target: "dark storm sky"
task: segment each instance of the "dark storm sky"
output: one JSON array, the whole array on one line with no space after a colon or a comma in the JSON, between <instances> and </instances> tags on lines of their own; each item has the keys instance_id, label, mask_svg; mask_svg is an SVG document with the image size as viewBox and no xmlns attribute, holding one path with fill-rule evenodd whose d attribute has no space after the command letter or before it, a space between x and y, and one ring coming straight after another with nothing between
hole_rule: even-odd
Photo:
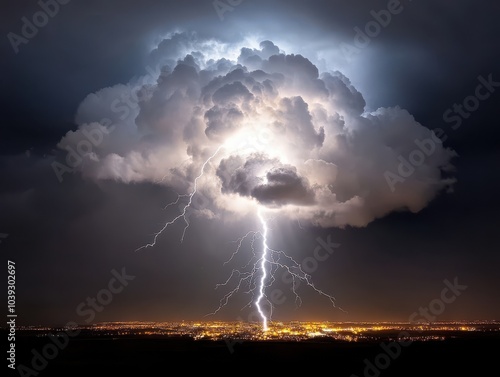
<instances>
[{"instance_id":1,"label":"dark storm sky","mask_svg":"<svg viewBox=\"0 0 500 377\"><path fill-rule=\"evenodd\" d=\"M317 286L337 297L337 304L349 313L342 313L312 291L302 287L303 306L296 311L288 285L281 287L287 300L276 308L276 319L372 320L407 320L414 311L439 297L445 279L469 286L437 319L500 319L498 234L500 202L498 107L500 96L498 88L455 131L442 119L445 111L474 93L480 76L500 82L500 55L498 47L500 5L494 1L402 1L403 10L351 61L345 61L340 51L341 43L353 44L354 27L364 28L373 18L369 11L387 9L387 1L275 1L245 0L220 19L211 1L70 1L15 54L7 36L8 32L21 33L22 17L30 18L40 9L36 2L2 3L1 20L2 123L0 129L0 233L9 235L0 242L0 253L17 264L17 307L23 323L62 323L86 320L75 311L79 304L108 286L112 269L125 270L136 278L95 317L95 321L136 319L141 320L199 319L216 307L221 296L213 287L228 276L223 263L232 253L231 241L247 232L233 224L207 220L194 220L184 243L178 242L182 226L173 227L153 249L135 252L167 218L163 206L174 197L171 191L160 185L90 181L74 173L59 183L50 165L58 142L70 130L76 129L74 118L79 104L88 94L144 74L152 44L171 30L192 31L229 42L255 31L286 50L290 48L320 62L322 58L347 75L366 98L368 110L398 105L408 110L424 127L444 129L448 138L444 144L457 152L454 192L440 194L429 206L418 213L394 213L363 228L300 229L296 223L279 222L273 225L272 244L301 260L312 255L318 239L330 237L341 246L311 274ZM214 319L248 319L249 311L239 311L246 299L238 298Z\"/></svg>"}]
</instances>

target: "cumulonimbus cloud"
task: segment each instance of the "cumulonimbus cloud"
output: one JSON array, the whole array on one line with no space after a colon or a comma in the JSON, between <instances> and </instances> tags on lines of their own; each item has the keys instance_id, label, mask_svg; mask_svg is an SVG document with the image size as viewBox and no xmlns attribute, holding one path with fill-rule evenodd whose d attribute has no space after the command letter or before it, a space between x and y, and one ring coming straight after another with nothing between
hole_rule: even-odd
<instances>
[{"instance_id":1,"label":"cumulonimbus cloud","mask_svg":"<svg viewBox=\"0 0 500 377\"><path fill-rule=\"evenodd\" d=\"M426 206L439 192L453 185L454 180L446 176L452 167L449 163L456 153L442 145L429 129L421 125L405 110L398 107L382 108L372 112L365 112L366 103L362 95L343 74L337 71L322 72L304 56L284 53L271 41L263 41L258 48L241 47L239 56L233 62L222 53L229 48L221 42L199 38L193 33L177 33L162 41L150 56L157 65L144 76L91 94L80 105L76 118L79 128L67 134L58 144L61 149L76 145L93 129L105 129L105 135L78 167L86 177L97 180L110 179L125 182L153 182L165 185L183 193L189 192L205 161L211 158L198 183L199 194L209 199L205 213L239 214L256 205L276 209L292 218L323 226L363 226L393 211L406 210L417 212ZM420 146L418 164L406 161Z\"/></svg>"}]
</instances>

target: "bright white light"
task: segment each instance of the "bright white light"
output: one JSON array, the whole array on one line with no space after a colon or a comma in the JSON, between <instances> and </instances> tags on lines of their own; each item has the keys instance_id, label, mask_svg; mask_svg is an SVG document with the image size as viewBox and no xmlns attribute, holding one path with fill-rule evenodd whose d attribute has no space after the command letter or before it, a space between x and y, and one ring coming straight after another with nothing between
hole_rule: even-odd
<instances>
[{"instance_id":1,"label":"bright white light","mask_svg":"<svg viewBox=\"0 0 500 377\"><path fill-rule=\"evenodd\" d=\"M242 249L244 242L250 241L250 247L249 260L244 267L233 269L230 275L223 283L217 284L215 289L233 286L222 298L217 309L208 315L215 315L225 306L234 295L243 290L252 295L252 299L245 307L255 305L262 322L263 331L269 331L268 324L272 316L273 306L266 296L266 289L275 279L276 270L286 271L292 278L292 289L297 306L300 306L302 301L296 290L299 281L304 283L320 295L329 299L335 308L335 298L319 289L314 284L310 275L303 271L301 264L296 261L284 251L271 248L268 243L268 235L269 231L268 222L263 211L269 211L260 205L256 211L260 224L261 231L250 231L236 241L237 247L230 257L223 265L229 264ZM270 312L266 315L262 304L267 301L270 306ZM263 240L258 251L256 247L255 242L259 237Z\"/></svg>"},{"instance_id":2,"label":"bright white light","mask_svg":"<svg viewBox=\"0 0 500 377\"><path fill-rule=\"evenodd\" d=\"M257 307L259 313L262 319L263 325L263 330L266 331L268 330L268 320L266 316L261 307L261 302L265 297L265 292L264 292L266 277L267 279L267 256L268 252L267 237L268 230L267 223L262 214L262 210L260 207L258 211L258 216L262 226L262 236L263 240L262 245L262 254L260 262L260 265L262 273L260 281L259 290L259 295L255 303Z\"/></svg>"}]
</instances>

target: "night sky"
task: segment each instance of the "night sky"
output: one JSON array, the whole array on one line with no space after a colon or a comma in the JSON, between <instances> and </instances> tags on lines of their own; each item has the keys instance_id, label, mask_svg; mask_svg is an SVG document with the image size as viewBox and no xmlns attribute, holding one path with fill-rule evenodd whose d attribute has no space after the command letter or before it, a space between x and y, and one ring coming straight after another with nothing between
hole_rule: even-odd
<instances>
[{"instance_id":1,"label":"night sky","mask_svg":"<svg viewBox=\"0 0 500 377\"><path fill-rule=\"evenodd\" d=\"M335 298L335 305L303 283L297 288L303 303L297 308L289 277L281 270L276 271L275 284L266 291L276 293L274 320L407 320L411 314L440 296L446 280L468 286L436 319L500 319L498 234L500 202L498 107L500 96L499 3L494 1L341 1L232 1L141 1L70 1L49 9L53 16L41 16L42 8L36 1L2 4L1 19L2 122L0 129L0 254L16 263L17 310L21 324L91 323L112 320L256 320L255 307L243 308L256 300L242 289L216 315L210 316L231 286L214 289L253 256L248 237L231 263L226 263L247 231L263 232L255 208L267 210L269 248L285 251L309 271L315 286ZM139 248L154 241L154 234L180 213L176 194L189 194L203 164L221 144L233 149L221 151L205 170L182 243L183 218L158 236L154 247ZM106 288L116 272L124 270L131 280L100 309L93 312L85 303ZM244 154L235 134L249 127L267 127L271 134L255 152ZM88 135L95 138L90 151L80 155L74 168L68 168L67 145L76 149ZM396 178L401 161L412 155L424 157L408 176ZM419 148L415 140L432 140L432 146ZM43 25L30 31L25 20ZM131 90L140 90L137 101L130 97ZM257 233L255 247L257 254L262 241ZM321 245L335 242L331 253Z\"/></svg>"}]
</instances>

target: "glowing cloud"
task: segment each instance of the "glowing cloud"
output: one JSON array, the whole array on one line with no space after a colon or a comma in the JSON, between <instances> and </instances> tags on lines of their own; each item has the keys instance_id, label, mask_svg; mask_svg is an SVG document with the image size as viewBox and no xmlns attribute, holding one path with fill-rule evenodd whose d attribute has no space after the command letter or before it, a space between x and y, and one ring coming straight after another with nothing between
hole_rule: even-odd
<instances>
[{"instance_id":1,"label":"glowing cloud","mask_svg":"<svg viewBox=\"0 0 500 377\"><path fill-rule=\"evenodd\" d=\"M162 41L151 53L151 61L158 65L146 77L134 79L126 85L117 85L88 96L79 107L76 120L80 128L66 135L58 145L62 148L76 144L85 137L84 130L115 126L78 168L90 179L111 179L126 182L154 182L163 184L181 193L197 192L209 199L208 208L198 215L219 216L241 215L257 205L301 221L323 226L363 226L393 211L406 210L417 212L423 208L442 190L450 187L454 181L443 174L451 170L450 160L456 153L436 142L411 173L388 184L387 172L397 173L403 156L406 160L420 143L436 139L430 130L420 124L405 110L398 107L380 109L366 114L364 98L339 71L322 72L304 56L284 53L272 41L263 41L259 48L229 45L212 40L198 38L195 33L176 33Z\"/></svg>"}]
</instances>

